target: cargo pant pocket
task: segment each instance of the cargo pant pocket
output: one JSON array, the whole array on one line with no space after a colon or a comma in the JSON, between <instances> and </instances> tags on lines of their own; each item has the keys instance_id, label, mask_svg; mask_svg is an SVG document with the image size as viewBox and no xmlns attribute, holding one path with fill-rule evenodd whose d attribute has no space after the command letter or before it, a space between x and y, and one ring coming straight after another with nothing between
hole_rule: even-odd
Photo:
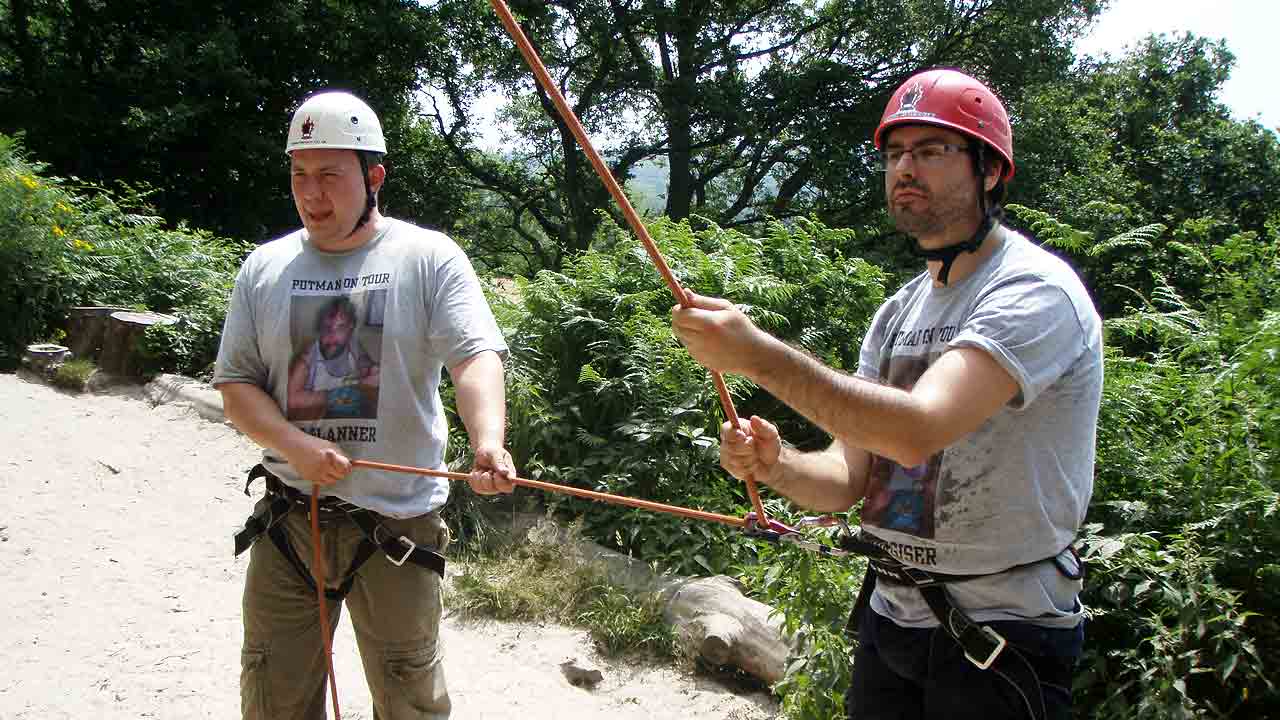
<instances>
[{"instance_id":1,"label":"cargo pant pocket","mask_svg":"<svg viewBox=\"0 0 1280 720\"><path fill-rule=\"evenodd\" d=\"M445 682L443 666L435 648L419 648L412 650L390 650L384 654L383 706L387 712L387 720L434 720L446 718L450 715L451 705Z\"/></svg>"},{"instance_id":2,"label":"cargo pant pocket","mask_svg":"<svg viewBox=\"0 0 1280 720\"><path fill-rule=\"evenodd\" d=\"M269 720L272 716L270 698L270 684L268 674L269 652L264 649L243 649L241 655L241 676L240 681L242 716L243 720Z\"/></svg>"}]
</instances>

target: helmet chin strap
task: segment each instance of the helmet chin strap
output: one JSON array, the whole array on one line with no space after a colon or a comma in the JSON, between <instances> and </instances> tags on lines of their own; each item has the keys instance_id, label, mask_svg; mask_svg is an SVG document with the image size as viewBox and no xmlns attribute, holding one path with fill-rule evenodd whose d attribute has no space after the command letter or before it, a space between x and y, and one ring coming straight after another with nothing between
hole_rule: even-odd
<instances>
[{"instance_id":1,"label":"helmet chin strap","mask_svg":"<svg viewBox=\"0 0 1280 720\"><path fill-rule=\"evenodd\" d=\"M361 166L364 183L366 191L366 208L349 234L348 238L355 234L359 229L369 221L372 211L376 206L376 197L371 188L368 176L369 172L368 160L364 152L356 151Z\"/></svg>"},{"instance_id":2,"label":"helmet chin strap","mask_svg":"<svg viewBox=\"0 0 1280 720\"><path fill-rule=\"evenodd\" d=\"M918 242L911 244L915 255L930 260L942 260L942 267L937 279L943 286L947 285L951 267L956 258L963 252L977 252L986 236L994 225L994 218L990 212L985 211L983 220L973 235L966 241L941 248L933 249L926 249L919 246Z\"/></svg>"},{"instance_id":3,"label":"helmet chin strap","mask_svg":"<svg viewBox=\"0 0 1280 720\"><path fill-rule=\"evenodd\" d=\"M995 223L995 208L988 206L985 185L985 154L983 146L979 145L977 149L976 167L977 171L979 205L982 212L983 219L973 235L967 241L936 249L927 249L920 246L918 240L911 244L914 254L927 260L938 260L942 262L942 267L937 280L945 287L948 283L949 275L952 265L957 257L964 252L976 253Z\"/></svg>"}]
</instances>

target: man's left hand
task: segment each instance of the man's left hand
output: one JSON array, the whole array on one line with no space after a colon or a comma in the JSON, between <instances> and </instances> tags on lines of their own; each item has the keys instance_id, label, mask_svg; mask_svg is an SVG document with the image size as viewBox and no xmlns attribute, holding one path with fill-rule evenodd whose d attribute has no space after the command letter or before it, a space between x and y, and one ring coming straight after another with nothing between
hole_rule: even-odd
<instances>
[{"instance_id":1,"label":"man's left hand","mask_svg":"<svg viewBox=\"0 0 1280 720\"><path fill-rule=\"evenodd\" d=\"M489 495L512 492L515 486L512 480L516 475L512 458L509 452L504 448L496 446L480 446L475 453L475 460L468 481L473 491L482 495Z\"/></svg>"}]
</instances>

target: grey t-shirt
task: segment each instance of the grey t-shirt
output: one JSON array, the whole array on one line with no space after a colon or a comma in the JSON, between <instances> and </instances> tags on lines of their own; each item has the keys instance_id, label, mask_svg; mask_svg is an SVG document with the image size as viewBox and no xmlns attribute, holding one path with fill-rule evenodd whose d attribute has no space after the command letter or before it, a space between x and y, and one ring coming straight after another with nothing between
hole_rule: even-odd
<instances>
[{"instance_id":1,"label":"grey t-shirt","mask_svg":"<svg viewBox=\"0 0 1280 720\"><path fill-rule=\"evenodd\" d=\"M439 390L441 371L485 350L505 356L507 348L473 270L462 250L446 235L385 217L372 240L354 251L326 253L310 246L304 229L258 247L241 266L226 319L212 384L243 382L259 386L274 398L287 418L303 431L338 444L349 457L443 470L448 431ZM392 517L411 518L440 508L447 500L450 485L442 479L357 468L345 480L325 489L324 493ZM311 487L281 458L266 448L263 464L289 485L308 493Z\"/></svg>"},{"instance_id":2,"label":"grey t-shirt","mask_svg":"<svg viewBox=\"0 0 1280 720\"><path fill-rule=\"evenodd\" d=\"M970 346L987 352L1016 380L1019 390L1014 399L980 427L916 468L905 468L886 458L873 457L862 517L864 530L886 542L894 556L913 567L950 574L999 573L946 586L954 603L978 621L1027 620L1053 627L1073 627L1080 619L1079 580L1070 580L1049 561L998 572L1062 554L1062 561L1083 521L1092 490L1096 429L1103 375L1101 321L1080 279L1065 262L1014 232L1000 227L1003 244L972 274L953 286L934 288L928 272L913 279L880 308L863 343L858 375L908 391L943 351ZM904 626L927 627L938 623L917 589L878 582L871 603L874 610Z\"/></svg>"}]
</instances>

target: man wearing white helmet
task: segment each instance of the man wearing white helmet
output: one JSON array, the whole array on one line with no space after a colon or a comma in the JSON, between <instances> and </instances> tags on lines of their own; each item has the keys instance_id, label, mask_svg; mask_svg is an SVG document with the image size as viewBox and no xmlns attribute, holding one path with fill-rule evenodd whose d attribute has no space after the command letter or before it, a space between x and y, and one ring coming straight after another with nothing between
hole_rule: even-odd
<instances>
[{"instance_id":1,"label":"man wearing white helmet","mask_svg":"<svg viewBox=\"0 0 1280 720\"><path fill-rule=\"evenodd\" d=\"M343 605L350 611L377 718L445 718L450 710L438 633L442 607L441 584L449 532L438 512L449 497L448 481L352 467L351 460L362 459L443 470L448 428L439 390L442 370L448 370L475 458L468 482L479 493L511 492L514 467L504 446L505 410L503 360L508 350L467 257L448 236L381 215L376 200L388 173L381 161L386 149L379 119L363 101L343 91L311 95L294 113L287 139L292 194L303 228L256 248L241 266L229 307L213 381L222 394L227 418L265 449L249 480L266 479L266 493L236 538L236 555L251 548L244 595L241 701L243 718L280 720L324 717L326 667L312 572L309 494L318 485L329 626L335 628Z\"/></svg>"},{"instance_id":2,"label":"man wearing white helmet","mask_svg":"<svg viewBox=\"0 0 1280 720\"><path fill-rule=\"evenodd\" d=\"M845 549L870 557L870 567L850 619L859 640L846 707L849 718L1060 719L1070 716L1073 666L1083 644L1083 609L1078 601L1083 568L1071 547L1090 499L1103 368L1101 322L1085 288L1069 265L1000 223L1005 184L1015 174L1012 135L1004 105L982 82L952 69L935 69L912 76L891 97L874 136L891 216L899 230L911 237L927 268L879 308L864 339L856 377L834 370L763 332L727 300L695 296L692 309L673 309L674 329L695 359L714 370L745 375L833 436L827 450L804 454L782 443L776 426L756 416L722 428L721 464L735 476L764 482L802 506L825 512L844 512L861 502L861 527L844 540Z\"/></svg>"}]
</instances>

